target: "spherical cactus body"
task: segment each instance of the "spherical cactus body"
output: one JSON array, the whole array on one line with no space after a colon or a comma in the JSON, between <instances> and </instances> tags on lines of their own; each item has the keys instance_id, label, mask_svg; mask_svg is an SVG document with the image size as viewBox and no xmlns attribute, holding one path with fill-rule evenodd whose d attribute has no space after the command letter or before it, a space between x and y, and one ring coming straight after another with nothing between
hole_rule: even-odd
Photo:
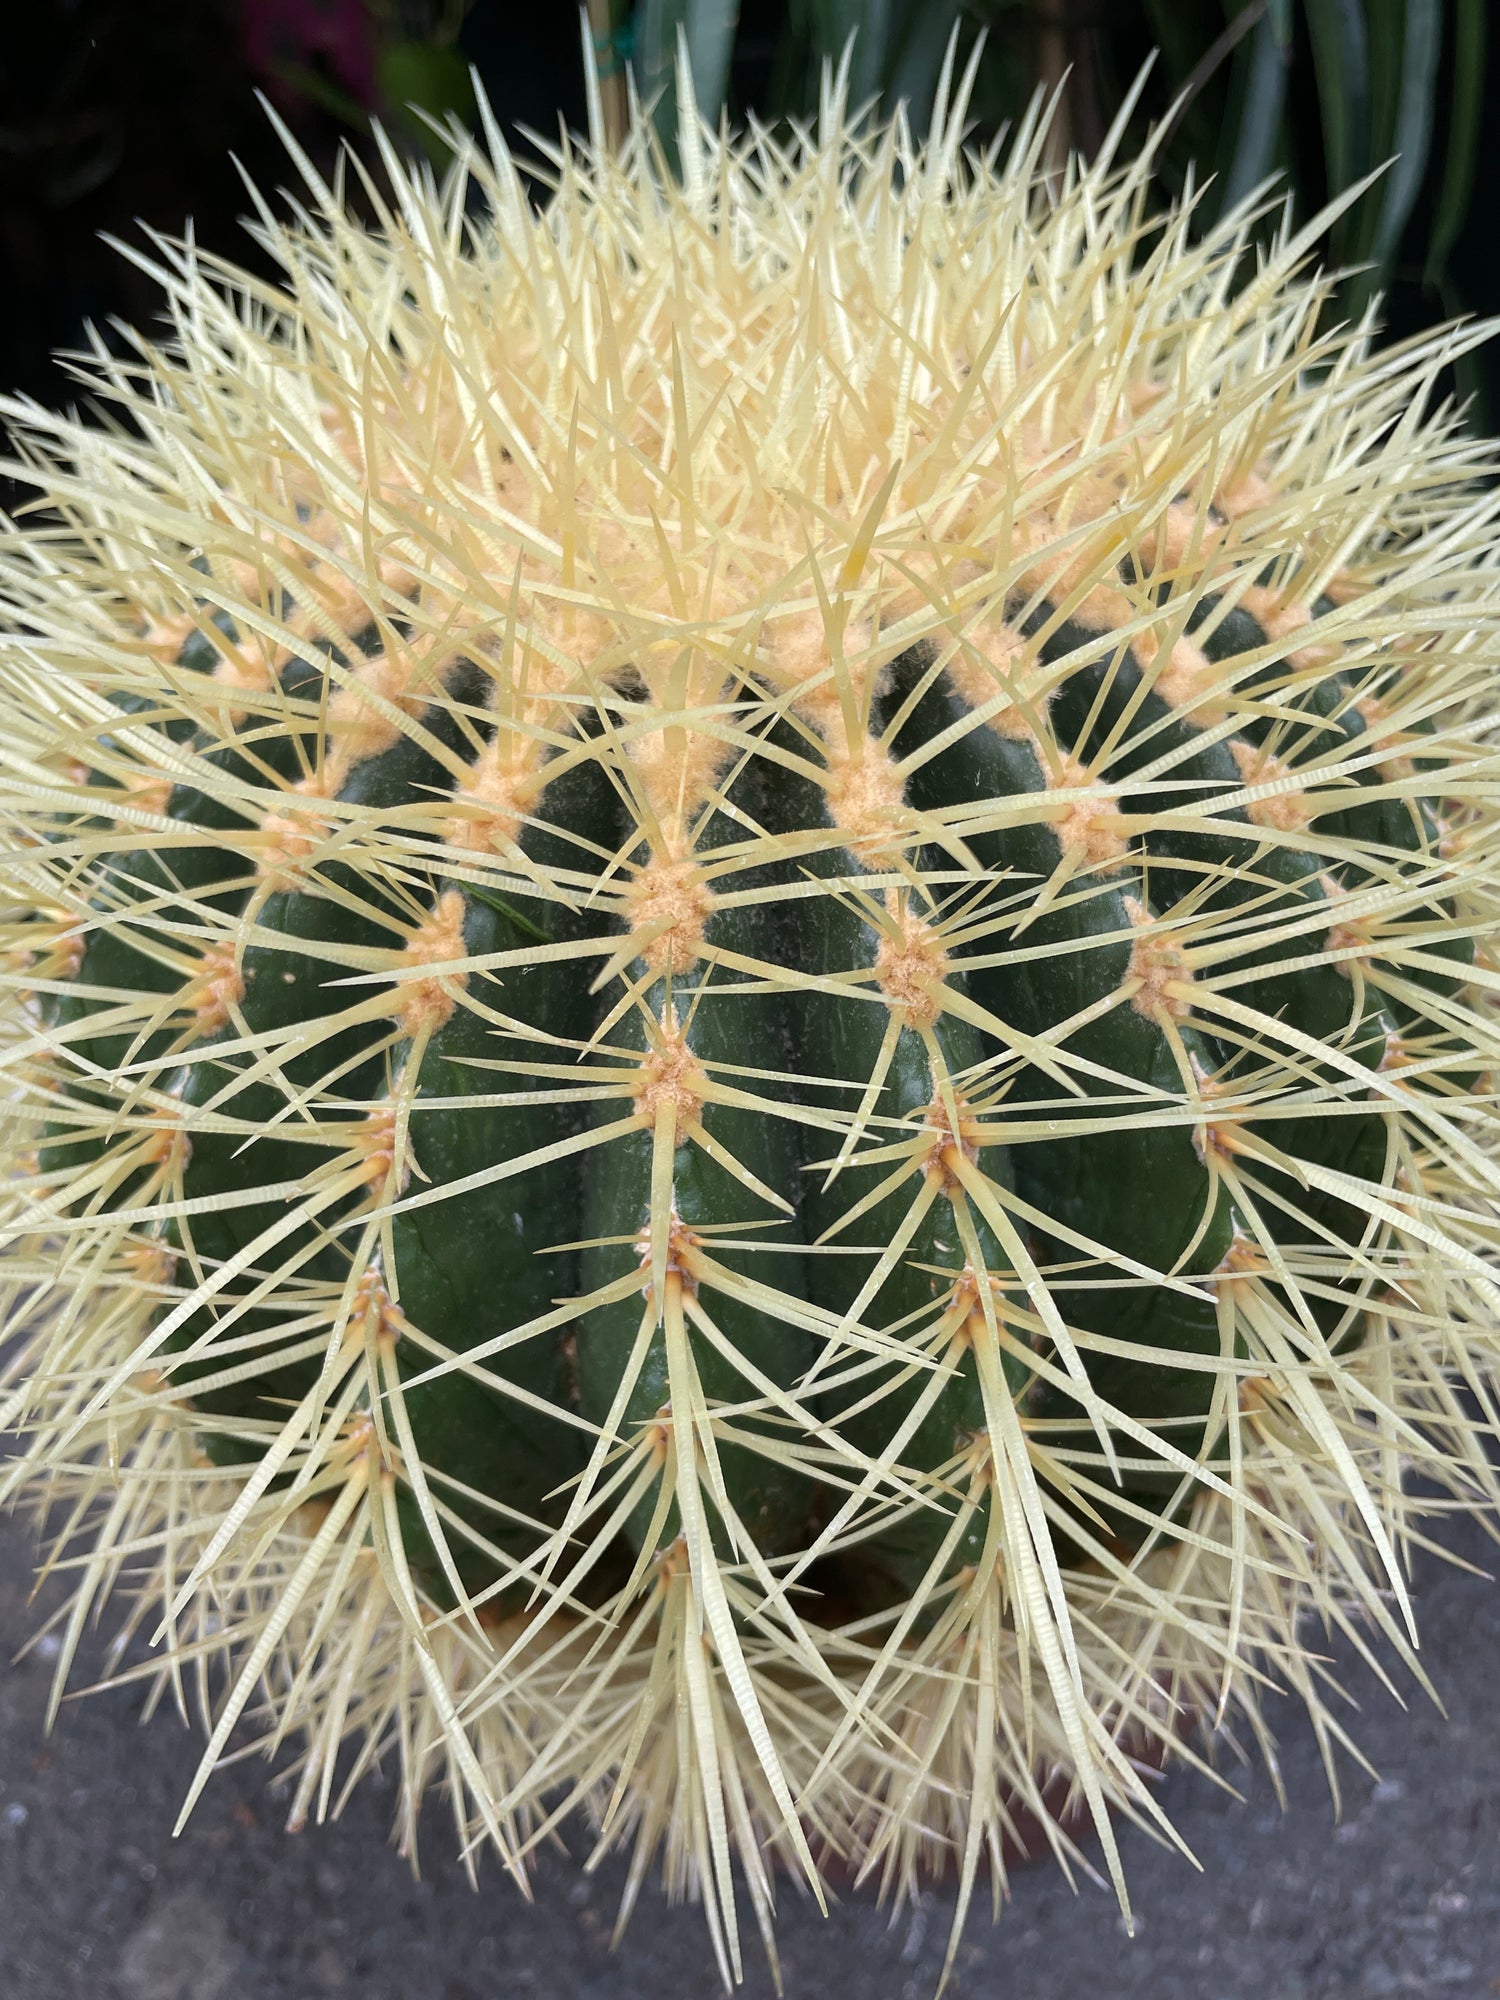
<instances>
[{"instance_id":1,"label":"spherical cactus body","mask_svg":"<svg viewBox=\"0 0 1500 2000\"><path fill-rule=\"evenodd\" d=\"M90 1614L124 1580L150 1675L200 1687L211 1733L195 1793L247 1715L301 1746L292 1820L327 1811L382 1745L401 1757L406 1841L432 1782L513 1869L572 1812L594 1831L705 1895L724 1972L738 1969L737 1893L770 1943L775 1855L814 1884L832 1862L904 1892L951 1859L963 1907L1020 1807L1070 1845L1061 1795L1091 1817L1118 1882L1111 1813L1161 1817L1139 1767L1285 1684L1323 1711L1302 1615L1371 1620L1409 1661L1410 1468L1465 1505L1494 1495L1472 1409L1496 1357L1492 963L1497 818L1488 708L1500 633L1489 461L1430 395L1460 333L1376 352L1367 328L1326 328L1329 291L1288 229L1252 270L1247 213L1195 241L1189 213L1152 213L1145 166L1042 174L1043 123L1023 126L1004 166L962 153L962 95L916 149L902 125L861 132L830 81L816 138L716 137L684 109L677 180L639 122L621 154L564 147L538 213L496 136L437 187L393 158L363 222L313 173L293 225L260 212L277 286L166 242L155 253L175 333L85 363L106 422L7 406L46 512L5 540L0 752L6 880L7 1298L30 1335L8 1408L25 1441L10 1482L47 1510L76 1569L58 1686Z\"/></svg>"}]
</instances>

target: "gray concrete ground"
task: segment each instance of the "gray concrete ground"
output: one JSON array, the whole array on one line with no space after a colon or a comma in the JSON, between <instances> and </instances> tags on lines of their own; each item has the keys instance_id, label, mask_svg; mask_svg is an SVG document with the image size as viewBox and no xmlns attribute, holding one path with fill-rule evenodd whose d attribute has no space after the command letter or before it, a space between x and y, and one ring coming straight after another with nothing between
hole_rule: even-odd
<instances>
[{"instance_id":1,"label":"gray concrete ground","mask_svg":"<svg viewBox=\"0 0 1500 2000\"><path fill-rule=\"evenodd\" d=\"M169 1831L201 1745L168 1714L138 1728L139 1693L121 1689L68 1705L49 1743L40 1734L49 1663L36 1656L0 1667L0 2000L706 2000L720 1991L698 1914L648 1893L618 1954L608 1948L620 1870L583 1882L560 1860L544 1862L529 1906L491 1864L470 1891L438 1813L432 1813L420 1883L387 1844L391 1793L369 1784L338 1824L286 1838L264 1763L249 1759L220 1773L181 1840ZM1345 1768L1345 1816L1336 1824L1309 1727L1289 1711L1280 1730L1291 1813L1283 1819L1263 1774L1248 1779L1242 1803L1188 1773L1167 1779L1166 1798L1204 1873L1128 1832L1124 1844L1140 1929L1128 1940L1107 1892L1086 1886L1078 1896L1046 1865L1021 1872L998 1930L981 1910L962 1944L952 2000L1352 2000L1415 1993L1474 2000L1500 1992L1500 1587L1433 1563L1418 1576L1425 1660L1450 1710L1446 1722L1418 1694L1405 1714L1362 1668L1348 1668L1358 1734L1382 1776ZM870 1896L849 1894L826 1920L788 1893L780 1927L788 2000L929 2000L941 1961L950 1904L940 1891L892 1923ZM0 1629L17 1641L28 1629L29 1548L22 1523L0 1523ZM1490 1548L1471 1523L1452 1532L1452 1547L1482 1564ZM750 1960L745 2000L769 2000L774 1988L762 1961Z\"/></svg>"}]
</instances>

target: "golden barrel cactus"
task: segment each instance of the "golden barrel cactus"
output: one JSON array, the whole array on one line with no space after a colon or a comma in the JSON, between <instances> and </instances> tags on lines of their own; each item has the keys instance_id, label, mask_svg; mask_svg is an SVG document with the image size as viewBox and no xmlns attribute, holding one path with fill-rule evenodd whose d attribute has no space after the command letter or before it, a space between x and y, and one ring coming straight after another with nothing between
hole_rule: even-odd
<instances>
[{"instance_id":1,"label":"golden barrel cactus","mask_svg":"<svg viewBox=\"0 0 1500 2000\"><path fill-rule=\"evenodd\" d=\"M5 1304L24 1337L5 1412L23 1440L6 1489L33 1499L69 1572L58 1693L87 1620L119 1590L159 1683L202 1705L210 1738L185 1813L243 1719L297 1755L292 1824L329 1811L378 1752L400 1759L404 1843L431 1785L516 1874L559 1826L634 1852L627 1903L652 1862L705 1902L720 1968L739 1970L741 1902L770 1946L777 1860L816 1889L833 1866L901 1895L951 1865L961 1922L982 1867L1003 1887L1005 1828L1028 1811L1062 1853L1090 1820L1123 1900L1112 1816L1165 1825L1141 1768L1235 1717L1264 1741L1261 1689L1288 1685L1328 1721L1307 1615L1416 1646L1403 1569L1424 1508L1486 1504L1496 1331L1494 675L1500 636L1492 458L1432 396L1461 331L1376 350L1368 326L1328 328L1311 226L1254 259L1248 210L1195 240L1191 212L1152 207L1149 161L1046 173L1040 113L999 153L963 151L963 93L946 74L930 139L852 122L836 75L811 134L715 134L684 99L676 177L638 115L623 149L559 144L540 212L493 129L438 183L391 155L356 213L309 165L289 223L259 207L274 285L176 242L153 248L172 332L83 358L90 417L5 405L38 506L0 547Z\"/></svg>"}]
</instances>

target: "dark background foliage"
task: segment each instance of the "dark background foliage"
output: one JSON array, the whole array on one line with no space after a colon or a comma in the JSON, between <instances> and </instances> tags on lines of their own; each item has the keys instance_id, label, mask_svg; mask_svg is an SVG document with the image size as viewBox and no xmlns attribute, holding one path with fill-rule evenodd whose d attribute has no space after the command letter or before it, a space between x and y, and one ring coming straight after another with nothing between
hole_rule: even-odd
<instances>
[{"instance_id":1,"label":"dark background foliage","mask_svg":"<svg viewBox=\"0 0 1500 2000\"><path fill-rule=\"evenodd\" d=\"M738 118L798 115L814 103L819 62L854 30L855 95L904 96L919 127L927 118L944 46L955 24L963 51L986 34L972 109L981 136L1017 115L1036 86L1063 84L1058 140L1092 153L1152 47L1161 50L1133 120L1137 139L1189 91L1162 158L1164 188L1213 177L1203 212L1276 172L1304 214L1393 155L1399 160L1334 230L1327 253L1335 263L1370 267L1345 283L1340 308L1356 313L1380 287L1390 336L1453 316L1500 312L1500 25L1486 32L1491 0L738 0L588 0L602 70L618 74L629 56L645 94L664 92L659 123L671 149L673 49L683 31L701 98ZM104 231L140 243L142 226L176 233L189 215L201 243L255 261L238 219L248 206L237 165L265 186L287 181L285 154L254 93L266 91L315 157L326 162L346 140L370 154L369 118L381 116L405 148L442 156L441 142L406 107L415 101L439 118L472 112L471 64L510 137L584 123L578 12L562 0L69 0L37 0L7 12L0 72L0 384L58 404L71 390L53 351L81 344L86 323L149 322L156 308L149 280L101 239ZM1466 361L1453 385L1481 432L1500 424L1500 355L1495 344Z\"/></svg>"}]
</instances>

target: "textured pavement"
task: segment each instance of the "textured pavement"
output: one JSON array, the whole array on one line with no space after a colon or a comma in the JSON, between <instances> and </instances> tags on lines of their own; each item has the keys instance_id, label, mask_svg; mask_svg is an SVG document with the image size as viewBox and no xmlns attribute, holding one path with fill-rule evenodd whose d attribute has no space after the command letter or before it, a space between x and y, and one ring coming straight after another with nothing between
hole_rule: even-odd
<instances>
[{"instance_id":1,"label":"textured pavement","mask_svg":"<svg viewBox=\"0 0 1500 2000\"><path fill-rule=\"evenodd\" d=\"M218 1773L182 1839L170 1832L201 1743L167 1711L139 1727L140 1690L120 1689L66 1705L50 1742L40 1736L50 1662L35 1653L12 1665L0 1665L0 2000L709 2000L720 1991L699 1915L647 1891L619 1952L608 1945L622 1869L581 1880L561 1858L543 1861L529 1906L491 1861L470 1890L438 1804L429 1813L420 1883L387 1844L393 1794L382 1779L366 1785L337 1824L286 1837L283 1803L258 1755ZM1336 1822L1310 1728L1289 1709L1279 1727L1290 1813L1283 1819L1263 1773L1242 1777L1242 1802L1188 1773L1167 1779L1163 1797L1205 1872L1127 1830L1123 1843L1139 1931L1128 1939L1108 1893L1085 1883L1076 1897L1049 1866L1021 1870L998 1930L980 1909L961 1946L952 2000L1328 2000L1414 1994L1483 2000L1500 1989L1500 1587L1430 1562L1417 1576L1424 1660L1449 1710L1446 1722L1416 1689L1405 1714L1365 1668L1345 1664L1353 1730L1381 1774L1378 1782L1345 1761L1343 1818ZM787 2000L930 2000L941 1963L950 1904L940 1891L892 1922L865 1893L846 1895L827 1921L790 1891L780 1914ZM0 1621L16 1645L34 1627L25 1524L0 1519ZM771 2000L774 1985L753 1940L747 1946L746 2000ZM1454 1550L1481 1565L1494 1553L1472 1523L1448 1534Z\"/></svg>"}]
</instances>

